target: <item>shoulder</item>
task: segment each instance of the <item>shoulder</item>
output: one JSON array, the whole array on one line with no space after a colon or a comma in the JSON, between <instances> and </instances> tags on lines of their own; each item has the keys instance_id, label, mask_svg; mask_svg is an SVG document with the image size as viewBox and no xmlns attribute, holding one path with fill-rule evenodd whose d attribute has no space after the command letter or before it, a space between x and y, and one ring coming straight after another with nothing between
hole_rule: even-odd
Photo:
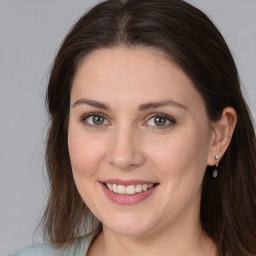
<instances>
[{"instance_id":1,"label":"shoulder","mask_svg":"<svg viewBox=\"0 0 256 256\"><path fill-rule=\"evenodd\" d=\"M49 244L43 244L39 245L35 245L21 250L16 253L7 256L38 256L36 255L45 256L43 255L55 256L55 255L57 256L56 251L57 253L58 249L56 250Z\"/></svg>"},{"instance_id":2,"label":"shoulder","mask_svg":"<svg viewBox=\"0 0 256 256\"><path fill-rule=\"evenodd\" d=\"M91 242L95 235L91 233L85 236L81 237L77 239L71 244L68 246L63 247L59 248L55 248L54 245L50 244L45 244L35 245L21 250L16 253L6 256L67 256L71 255L82 256L86 255L88 249Z\"/></svg>"}]
</instances>

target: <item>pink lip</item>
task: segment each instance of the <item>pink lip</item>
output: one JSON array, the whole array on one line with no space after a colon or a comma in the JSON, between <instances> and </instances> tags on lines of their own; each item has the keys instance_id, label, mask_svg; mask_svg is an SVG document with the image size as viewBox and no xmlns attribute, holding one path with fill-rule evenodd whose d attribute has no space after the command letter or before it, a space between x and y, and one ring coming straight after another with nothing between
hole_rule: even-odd
<instances>
[{"instance_id":1,"label":"pink lip","mask_svg":"<svg viewBox=\"0 0 256 256\"><path fill-rule=\"evenodd\" d=\"M100 183L106 196L113 202L122 205L129 205L138 203L144 200L150 196L156 189L158 187L157 185L150 189L146 191L141 192L133 195L117 194L111 191L102 183ZM140 184L147 184L145 183L137 183ZM115 184L117 183L107 182L110 183ZM133 182L132 184L134 184ZM150 184L152 184L151 182Z\"/></svg>"},{"instance_id":2,"label":"pink lip","mask_svg":"<svg viewBox=\"0 0 256 256\"><path fill-rule=\"evenodd\" d=\"M121 185L127 186L129 185L148 184L156 184L157 182L148 181L138 180L128 180L112 179L106 179L108 180L103 180L99 182L106 183Z\"/></svg>"}]
</instances>

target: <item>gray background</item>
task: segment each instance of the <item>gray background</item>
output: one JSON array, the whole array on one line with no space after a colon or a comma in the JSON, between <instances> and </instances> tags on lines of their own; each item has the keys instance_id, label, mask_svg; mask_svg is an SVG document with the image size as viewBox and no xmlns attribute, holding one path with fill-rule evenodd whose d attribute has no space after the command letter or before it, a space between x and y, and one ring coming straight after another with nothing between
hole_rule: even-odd
<instances>
[{"instance_id":1,"label":"gray background","mask_svg":"<svg viewBox=\"0 0 256 256\"><path fill-rule=\"evenodd\" d=\"M40 218L47 193L43 155L44 147L44 141L47 125L47 115L44 109L44 95L50 67L59 44L70 27L82 12L99 1L77 0L0 0L0 161L1 165L0 186L0 256L10 253L34 243L38 243L42 241L40 233L32 240L33 232ZM240 73L241 79L247 91L247 96L254 119L256 115L256 105L255 101L256 91L255 83L256 63L256 0L189 0L189 2L202 9L215 23L223 34L232 51Z\"/></svg>"}]
</instances>

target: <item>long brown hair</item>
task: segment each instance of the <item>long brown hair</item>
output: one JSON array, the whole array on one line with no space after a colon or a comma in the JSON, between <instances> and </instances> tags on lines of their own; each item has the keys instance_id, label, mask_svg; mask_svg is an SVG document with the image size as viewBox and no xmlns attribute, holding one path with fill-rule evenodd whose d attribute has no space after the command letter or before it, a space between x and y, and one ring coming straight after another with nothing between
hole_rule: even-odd
<instances>
[{"instance_id":1,"label":"long brown hair","mask_svg":"<svg viewBox=\"0 0 256 256\"><path fill-rule=\"evenodd\" d=\"M203 230L215 243L220 256L229 255L235 256L240 255L248 256L256 255L256 196L255 133L250 113L241 92L239 78L236 66L226 43L219 31L204 13L182 0L108 0L97 5L79 19L64 40L59 50L53 65L49 81L46 100L51 121L47 140L46 159L50 185L50 192L47 206L42 221L46 241L56 244L63 245L81 235L96 228L100 225L82 200L77 190L73 179L67 143L70 96L72 81L78 65L83 58L95 49L123 45L130 47L144 46L155 48L165 53L173 61L177 63L190 78L203 98L205 103L209 119L218 120L221 116L223 109L228 106L232 107L236 110L238 122L228 149L221 160L219 167L219 174L217 179L211 178L211 166L207 167L203 182L200 217Z\"/></svg>"}]
</instances>

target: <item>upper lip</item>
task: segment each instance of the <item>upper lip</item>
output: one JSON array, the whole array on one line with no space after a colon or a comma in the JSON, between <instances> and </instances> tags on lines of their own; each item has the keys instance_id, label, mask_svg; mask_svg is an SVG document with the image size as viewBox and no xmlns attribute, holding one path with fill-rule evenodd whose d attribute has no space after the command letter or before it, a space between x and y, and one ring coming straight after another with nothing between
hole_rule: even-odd
<instances>
[{"instance_id":1,"label":"upper lip","mask_svg":"<svg viewBox=\"0 0 256 256\"><path fill-rule=\"evenodd\" d=\"M154 184L158 183L153 181L137 180L128 180L112 179L108 179L100 181L102 183L108 183L112 184L128 186L130 185L147 184Z\"/></svg>"}]
</instances>

